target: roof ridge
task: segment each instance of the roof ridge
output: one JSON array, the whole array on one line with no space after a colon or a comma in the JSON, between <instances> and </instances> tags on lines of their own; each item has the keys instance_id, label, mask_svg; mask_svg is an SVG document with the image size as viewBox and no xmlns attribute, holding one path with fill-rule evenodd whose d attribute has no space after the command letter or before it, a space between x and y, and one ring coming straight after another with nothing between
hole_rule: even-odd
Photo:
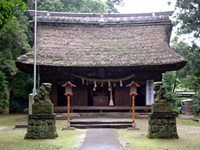
<instances>
[{"instance_id":1,"label":"roof ridge","mask_svg":"<svg viewBox=\"0 0 200 150\"><path fill-rule=\"evenodd\" d=\"M127 14L113 13L108 14L92 13L76 13L58 12L38 11L37 10L38 22L51 23L63 23L92 24L125 24L129 23L133 24L144 23L148 23L167 22L171 22L170 20L170 16L174 13L172 11L162 12L149 13L133 14ZM36 11L30 10L29 9L29 13L34 17L34 12Z\"/></svg>"},{"instance_id":2,"label":"roof ridge","mask_svg":"<svg viewBox=\"0 0 200 150\"><path fill-rule=\"evenodd\" d=\"M63 12L59 12L43 11L37 11L38 16L58 16L62 17L60 16L67 17L103 17L101 16L106 17L114 17L112 18L117 17L145 17L150 16L148 17L165 16L171 16L173 13L173 11L156 12L142 13L79 13ZM34 15L35 10L29 10L29 12L33 17Z\"/></svg>"}]
</instances>

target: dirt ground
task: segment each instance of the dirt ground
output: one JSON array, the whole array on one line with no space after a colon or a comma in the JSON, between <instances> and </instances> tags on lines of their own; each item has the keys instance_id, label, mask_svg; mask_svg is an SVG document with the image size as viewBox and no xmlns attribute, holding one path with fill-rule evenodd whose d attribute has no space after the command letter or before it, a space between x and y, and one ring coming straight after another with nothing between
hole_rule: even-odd
<instances>
[{"instance_id":1,"label":"dirt ground","mask_svg":"<svg viewBox=\"0 0 200 150\"><path fill-rule=\"evenodd\" d=\"M7 129L9 127L4 126L0 126L0 131L3 130Z\"/></svg>"},{"instance_id":2,"label":"dirt ground","mask_svg":"<svg viewBox=\"0 0 200 150\"><path fill-rule=\"evenodd\" d=\"M198 126L192 126L182 125L178 125L177 128L177 130L181 130L183 132L190 134L200 134L200 127Z\"/></svg>"}]
</instances>

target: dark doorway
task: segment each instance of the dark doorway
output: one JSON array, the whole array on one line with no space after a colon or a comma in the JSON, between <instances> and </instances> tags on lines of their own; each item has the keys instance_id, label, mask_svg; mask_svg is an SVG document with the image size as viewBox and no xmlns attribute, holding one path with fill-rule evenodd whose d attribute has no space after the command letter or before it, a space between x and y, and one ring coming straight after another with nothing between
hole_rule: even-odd
<instances>
[{"instance_id":1,"label":"dark doorway","mask_svg":"<svg viewBox=\"0 0 200 150\"><path fill-rule=\"evenodd\" d=\"M65 95L64 96L65 90L65 88L63 86L59 85L57 85L57 92L58 90L57 97L57 106L67 106L67 99Z\"/></svg>"},{"instance_id":2,"label":"dark doorway","mask_svg":"<svg viewBox=\"0 0 200 150\"><path fill-rule=\"evenodd\" d=\"M109 100L109 99L110 93L109 95L108 87L105 85L101 86L97 86L95 89L93 84L89 84L91 85L88 85L88 106L108 106Z\"/></svg>"},{"instance_id":3,"label":"dark doorway","mask_svg":"<svg viewBox=\"0 0 200 150\"><path fill-rule=\"evenodd\" d=\"M135 97L135 106L145 106L145 86L140 86L142 87L138 87L137 90L138 95Z\"/></svg>"}]
</instances>

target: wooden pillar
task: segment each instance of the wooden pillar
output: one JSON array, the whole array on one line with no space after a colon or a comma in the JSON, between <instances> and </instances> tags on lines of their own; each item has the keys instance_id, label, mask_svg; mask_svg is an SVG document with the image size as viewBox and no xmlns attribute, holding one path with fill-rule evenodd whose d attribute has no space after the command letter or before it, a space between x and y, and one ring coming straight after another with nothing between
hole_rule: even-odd
<instances>
[{"instance_id":1,"label":"wooden pillar","mask_svg":"<svg viewBox=\"0 0 200 150\"><path fill-rule=\"evenodd\" d=\"M132 97L132 127L136 127L135 120L135 95L130 96Z\"/></svg>"},{"instance_id":2,"label":"wooden pillar","mask_svg":"<svg viewBox=\"0 0 200 150\"><path fill-rule=\"evenodd\" d=\"M68 124L70 124L70 95L67 95L67 114L68 118L67 116Z\"/></svg>"}]
</instances>

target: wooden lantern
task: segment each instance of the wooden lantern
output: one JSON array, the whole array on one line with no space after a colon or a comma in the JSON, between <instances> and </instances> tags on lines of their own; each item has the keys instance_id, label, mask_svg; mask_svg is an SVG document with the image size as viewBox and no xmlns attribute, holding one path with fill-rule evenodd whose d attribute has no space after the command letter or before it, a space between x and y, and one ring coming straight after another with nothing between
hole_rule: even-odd
<instances>
[{"instance_id":1,"label":"wooden lantern","mask_svg":"<svg viewBox=\"0 0 200 150\"><path fill-rule=\"evenodd\" d=\"M132 127L135 128L136 127L135 120L135 97L137 94L137 87L139 87L139 85L133 81L131 83L126 86L129 86L130 88L129 96L130 94L132 101Z\"/></svg>"},{"instance_id":2,"label":"wooden lantern","mask_svg":"<svg viewBox=\"0 0 200 150\"><path fill-rule=\"evenodd\" d=\"M67 117L68 121L67 127L71 126L70 125L70 98L73 94L72 89L72 87L77 87L69 81L67 82L63 85L65 87L65 91L64 95L68 96L67 97L67 109L68 119Z\"/></svg>"}]
</instances>

